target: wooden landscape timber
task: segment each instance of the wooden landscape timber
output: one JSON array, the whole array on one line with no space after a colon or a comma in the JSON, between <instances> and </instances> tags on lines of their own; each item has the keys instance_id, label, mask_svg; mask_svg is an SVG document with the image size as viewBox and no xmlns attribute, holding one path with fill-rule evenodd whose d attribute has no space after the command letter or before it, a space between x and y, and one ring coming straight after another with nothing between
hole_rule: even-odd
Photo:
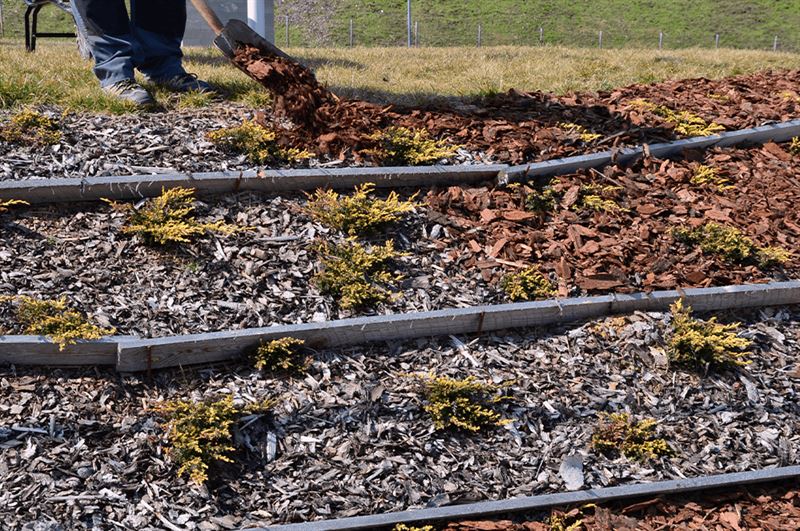
<instances>
[{"instance_id":1,"label":"wooden landscape timber","mask_svg":"<svg viewBox=\"0 0 800 531\"><path fill-rule=\"evenodd\" d=\"M464 308L348 319L319 323L311 323L147 339L120 336L70 345L63 352L45 338L30 336L0 336L0 363L48 366L115 365L119 372L137 372L163 368L224 361L238 358L258 346L262 341L285 337L303 339L312 348L329 348L452 334L479 334L484 332L549 325L638 311L666 311L673 302L681 297L698 312L800 304L800 280L763 284L703 288L624 295L610 295Z\"/></svg>"},{"instance_id":2,"label":"wooden landscape timber","mask_svg":"<svg viewBox=\"0 0 800 531\"><path fill-rule=\"evenodd\" d=\"M772 125L768 125L755 128L724 132L716 135L683 139L671 142L648 145L614 151L609 151L580 156L509 167L502 172L499 179L501 183L521 181L537 177L548 177L572 173L580 169L599 168L614 163L629 163L647 154L654 157L663 158L678 154L685 150L703 150L715 147L729 147L743 145L763 144L769 142L785 142L800 135L800 119Z\"/></svg>"},{"instance_id":3,"label":"wooden landscape timber","mask_svg":"<svg viewBox=\"0 0 800 531\"><path fill-rule=\"evenodd\" d=\"M787 141L800 135L800 119L777 124L722 133L717 135L684 139L671 142L545 161L512 167L504 165L341 168L323 168L278 170L264 169L256 171L236 172L231 171L188 174L172 174L40 179L0 182L0 200L15 199L35 204L100 200L104 198L118 200L135 199L158 196L164 188L191 187L200 195L231 193L242 191L253 191L270 193L316 189L320 188L351 189L359 184L373 183L380 188L393 188L420 186L446 186L494 181L503 183L541 176L551 176L567 174L583 168L599 168L615 162L631 162L647 153L657 157L666 157L685 150Z\"/></svg>"},{"instance_id":4,"label":"wooden landscape timber","mask_svg":"<svg viewBox=\"0 0 800 531\"><path fill-rule=\"evenodd\" d=\"M788 466L778 468L647 483L508 499L467 504L345 518L333 520L255 528L249 531L349 531L390 529L397 524L414 525L426 525L434 522L468 520L474 520L497 515L532 512L559 506L577 506L589 503L596 504L618 500L661 496L719 489L730 489L741 486L800 478L800 466Z\"/></svg>"}]
</instances>

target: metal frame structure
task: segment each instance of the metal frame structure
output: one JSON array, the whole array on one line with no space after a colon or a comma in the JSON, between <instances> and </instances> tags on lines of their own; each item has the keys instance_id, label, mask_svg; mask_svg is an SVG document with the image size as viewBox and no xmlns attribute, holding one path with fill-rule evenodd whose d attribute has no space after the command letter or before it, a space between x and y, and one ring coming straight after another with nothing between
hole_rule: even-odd
<instances>
[{"instance_id":1,"label":"metal frame structure","mask_svg":"<svg viewBox=\"0 0 800 531\"><path fill-rule=\"evenodd\" d=\"M38 32L38 17L39 13L44 6L51 4L72 16L72 8L66 0L25 0L26 8L24 16L25 42L26 51L31 52L35 51L37 38L48 38L77 37L76 33Z\"/></svg>"}]
</instances>

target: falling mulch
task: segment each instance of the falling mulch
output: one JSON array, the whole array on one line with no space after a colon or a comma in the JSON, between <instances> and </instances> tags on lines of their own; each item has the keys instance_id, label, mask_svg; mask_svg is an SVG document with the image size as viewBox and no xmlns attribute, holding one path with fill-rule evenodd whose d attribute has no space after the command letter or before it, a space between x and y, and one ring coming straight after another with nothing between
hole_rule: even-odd
<instances>
[{"instance_id":1,"label":"falling mulch","mask_svg":"<svg viewBox=\"0 0 800 531\"><path fill-rule=\"evenodd\" d=\"M318 126L318 119L315 115L321 105L335 103L337 98L326 88L321 85L311 71L291 58L268 55L253 46L246 45L237 49L233 62L266 88L273 97L273 112L276 117L292 119L296 124L313 129Z\"/></svg>"},{"instance_id":2,"label":"falling mulch","mask_svg":"<svg viewBox=\"0 0 800 531\"><path fill-rule=\"evenodd\" d=\"M670 317L663 313L642 313L581 324L470 337L422 339L341 350L312 352L313 361L306 376L293 378L256 372L249 363L156 372L152 378L119 375L104 369L0 368L0 515L8 528L67 529L78 527L173 528L212 530L334 518L562 491L566 488L565 462L570 463L569 488L593 488L798 464L800 446L800 310L797 306L721 316L745 322L739 334L754 340L749 366L735 371L686 372L668 367L664 350ZM165 453L165 438L153 409L162 400L230 396L240 403L276 398L274 413L238 428L234 463L215 465L206 488L191 487ZM413 375L430 373L460 378L468 376L506 386L507 399L497 409L509 424L476 434L434 429ZM674 451L674 456L644 461L595 453L589 443L600 412L626 411L638 418L656 418L658 433Z\"/></svg>"},{"instance_id":3,"label":"falling mulch","mask_svg":"<svg viewBox=\"0 0 800 531\"><path fill-rule=\"evenodd\" d=\"M293 99L319 105L309 127L301 117L299 125L289 126L269 109L257 112L232 103L217 104L205 109L152 114L117 116L67 113L61 120L65 140L51 147L37 147L0 143L0 180L36 178L252 169L254 165L241 156L221 152L204 137L210 131L239 124L242 119L256 117L261 123L278 129L281 144L308 150L317 156L303 164L320 165L361 165L374 163L366 152L377 145L371 135L391 125L429 130L431 136L463 147L451 163L462 164L504 162L518 164L588 153L637 144L670 141L680 136L664 118L634 104L641 99L679 111L688 111L731 130L798 118L800 114L800 71L773 71L716 80L694 79L632 86L608 92L556 96L539 92L526 93L514 90L496 96L414 108L325 98L312 85L311 94ZM598 138L587 141L579 130L567 124L578 125ZM277 106L285 110L302 103L279 102ZM9 115L0 111L0 123Z\"/></svg>"},{"instance_id":4,"label":"falling mulch","mask_svg":"<svg viewBox=\"0 0 800 531\"><path fill-rule=\"evenodd\" d=\"M443 527L441 531L552 531L555 527L551 522L576 531L646 531L688 529L731 531L758 530L781 531L794 531L800 527L800 484L796 480L787 482L691 493L638 500L628 500L575 509L559 508L546 514L506 520L468 521L453 523Z\"/></svg>"},{"instance_id":5,"label":"falling mulch","mask_svg":"<svg viewBox=\"0 0 800 531\"><path fill-rule=\"evenodd\" d=\"M442 238L443 247L458 249L453 254L464 269L481 268L485 280L495 284L508 268L534 266L558 281L561 296L582 293L618 292L734 284L771 279L798 278L800 242L800 176L796 158L778 144L770 143L758 149L716 149L703 153L689 153L686 159L670 160L646 159L629 167L611 166L602 171L590 170L556 178L550 185L557 195L554 206L536 212L525 206L527 198L548 183L495 188L483 187L474 188L456 187L433 191L428 195L429 219L447 227L450 238ZM794 254L782 268L763 268L751 263L738 264L675 241L674 228L695 227L708 221L737 228L761 246L777 246ZM580 195L592 187L598 195L604 187L611 187L603 199L611 202L609 212L580 205ZM721 190L715 183L693 184L692 177L703 166L714 168L726 183Z\"/></svg>"},{"instance_id":6,"label":"falling mulch","mask_svg":"<svg viewBox=\"0 0 800 531\"><path fill-rule=\"evenodd\" d=\"M391 288L395 297L374 307L350 312L340 309L334 297L321 294L311 279L320 268L317 247L322 240L340 241L343 236L313 221L303 209L307 199L303 194L276 196L247 193L218 197L197 203L198 218L205 223L221 220L253 229L227 236L210 235L178 248L156 249L122 233L123 215L104 204L14 208L0 217L0 295L20 294L48 298L65 296L76 308L89 314L103 327L115 327L119 333L149 337L330 320L353 316L433 310L509 302L500 285L504 275L533 265L551 280L561 296L724 285L800 278L797 256L800 249L800 172L781 145L770 144L762 148L713 150L703 155L672 161L645 160L627 168L613 166L603 173L587 171L559 178L558 188L566 199L545 215L524 210L525 187L491 189L459 187L428 190L426 201L400 224L369 239L378 245L391 238L402 255L390 268L404 277ZM780 247L794 254L784 266L732 263L679 242L671 231L674 227L693 226L709 220L737 228L759 245ZM620 186L613 199L622 211L612 213L573 209L576 190L585 185ZM737 185L720 191L713 184L693 185L690 179L701 163L718 168L721 175ZM0 329L19 333L10 305L0 309ZM409 199L417 190L403 190L400 197Z\"/></svg>"}]
</instances>

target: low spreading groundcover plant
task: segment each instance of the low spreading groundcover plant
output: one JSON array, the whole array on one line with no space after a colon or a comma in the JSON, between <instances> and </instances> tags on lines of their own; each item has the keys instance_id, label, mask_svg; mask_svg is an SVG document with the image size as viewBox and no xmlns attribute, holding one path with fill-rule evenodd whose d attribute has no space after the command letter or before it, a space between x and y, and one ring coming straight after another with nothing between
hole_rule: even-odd
<instances>
[{"instance_id":1,"label":"low spreading groundcover plant","mask_svg":"<svg viewBox=\"0 0 800 531\"><path fill-rule=\"evenodd\" d=\"M80 340L94 340L116 333L113 328L105 329L93 324L80 312L70 309L65 297L55 300L43 300L25 296L0 296L0 304L9 303L16 305L15 318L21 326L24 334L41 336L45 336L59 346L59 350L63 350L69 345L74 344Z\"/></svg>"},{"instance_id":2,"label":"low spreading groundcover plant","mask_svg":"<svg viewBox=\"0 0 800 531\"><path fill-rule=\"evenodd\" d=\"M201 223L194 216L194 189L179 187L163 190L161 196L149 200L138 209L132 204L124 204L106 200L114 209L127 215L127 220L122 229L122 233L140 235L146 242L162 246L170 244L190 243L192 239L208 232L217 232L228 235L248 228L228 224L222 221Z\"/></svg>"},{"instance_id":3,"label":"low spreading groundcover plant","mask_svg":"<svg viewBox=\"0 0 800 531\"><path fill-rule=\"evenodd\" d=\"M165 419L166 435L169 446L168 453L179 466L178 475L187 474L194 483L201 484L207 481L209 468L216 462L233 463L231 455L235 450L233 443L233 428L243 417L251 415L267 415L275 404L269 399L258 403L239 406L235 405L231 395L217 400L209 399L201 401L181 400L173 400L157 406L154 411Z\"/></svg>"}]
</instances>

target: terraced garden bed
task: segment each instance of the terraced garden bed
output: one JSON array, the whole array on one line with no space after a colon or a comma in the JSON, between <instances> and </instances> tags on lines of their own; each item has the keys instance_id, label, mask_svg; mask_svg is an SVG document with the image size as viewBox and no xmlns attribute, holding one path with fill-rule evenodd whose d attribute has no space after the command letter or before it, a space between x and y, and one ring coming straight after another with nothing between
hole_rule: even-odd
<instances>
[{"instance_id":1,"label":"terraced garden bed","mask_svg":"<svg viewBox=\"0 0 800 531\"><path fill-rule=\"evenodd\" d=\"M789 307L720 316L724 322L744 321L737 335L752 340L746 367L691 370L668 363L667 351L674 324L668 314L651 313L568 326L467 337L427 339L334 351L305 351L312 358L306 374L294 375L254 370L252 363L157 372L151 380L94 369L46 371L9 367L0 372L1 411L7 421L0 433L1 495L7 525L56 519L63 525L179 526L191 529L217 529L339 517L559 491L565 488L596 487L797 464L800 441L797 394L800 390L800 308ZM236 425L233 463L214 463L204 487L192 486L186 476L178 476L157 406L171 399L216 399L225 396L248 405L273 398L272 414L248 417ZM458 379L473 376L477 382L495 384L505 399L491 406L500 425L473 432L451 428L436 430L421 386L428 373ZM637 422L654 418L653 437L662 438L670 453L659 458L637 458L601 451L591 442L604 412L628 413ZM566 473L563 462L572 457Z\"/></svg>"},{"instance_id":2,"label":"terraced garden bed","mask_svg":"<svg viewBox=\"0 0 800 531\"><path fill-rule=\"evenodd\" d=\"M67 298L74 307L92 315L100 325L144 337L328 320L351 316L453 308L536 298L537 294L514 291L507 280L525 271L537 277L543 288L538 297L720 285L797 278L800 229L798 169L786 145L770 144L761 148L715 150L676 161L645 160L629 168L615 167L560 177L557 182L495 188L460 188L400 191L399 202L414 197L414 210L356 240L369 251L392 241L396 256L365 277L373 298L360 305L347 305L342 292L326 290L315 276L324 270L322 242L346 244L347 233L313 218L307 209L307 195L270 196L244 193L196 202L198 219L204 222L223 221L242 229L232 234L205 234L188 243L149 246L145 238L123 234L126 214L105 204L41 207L14 206L0 216L4 237L0 245L0 294ZM710 247L679 231L710 227L734 232L711 233L718 238L732 238L733 249ZM0 312L0 324L8 333L21 331L7 303ZM339 204L354 194L341 194ZM384 191L367 197L388 197ZM381 270L392 278L377 278Z\"/></svg>"},{"instance_id":3,"label":"terraced garden bed","mask_svg":"<svg viewBox=\"0 0 800 531\"><path fill-rule=\"evenodd\" d=\"M295 162L272 161L271 166L376 164L376 159L365 152L376 147L376 141L369 137L391 125L427 130L432 137L461 148L448 162L458 164L505 162L516 164L582 154L648 142L653 143L725 129L734 130L795 118L800 114L799 75L796 71L777 71L717 80L682 80L649 85L636 85L610 92L561 96L513 91L477 100L427 108L409 108L373 105L365 102L344 102L324 111L332 121L322 130L277 127L279 143L308 151L313 157ZM44 110L59 123L64 136L52 146L22 145L0 142L0 180L54 177L189 172L250 169L258 164L239 154L222 151L207 139L207 133L254 118L273 129L271 111L259 112L229 103L162 114L115 116L68 113L62 117L59 109ZM8 111L0 114L0 125L10 117Z\"/></svg>"}]
</instances>

